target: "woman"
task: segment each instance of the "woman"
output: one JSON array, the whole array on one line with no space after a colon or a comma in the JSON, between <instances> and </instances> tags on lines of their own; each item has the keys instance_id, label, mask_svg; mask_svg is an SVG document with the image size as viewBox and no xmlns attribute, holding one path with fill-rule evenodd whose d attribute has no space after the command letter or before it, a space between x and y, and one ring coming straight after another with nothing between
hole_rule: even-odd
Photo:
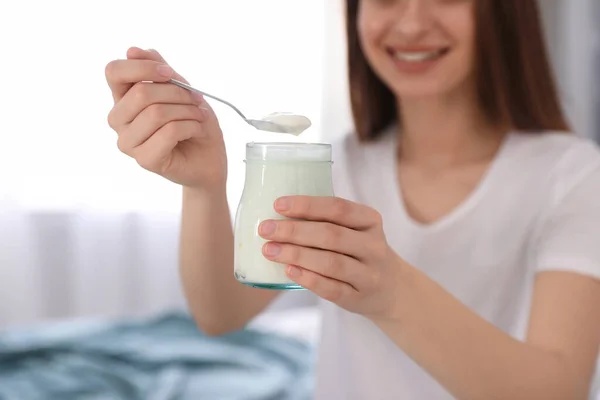
<instances>
[{"instance_id":1,"label":"woman","mask_svg":"<svg viewBox=\"0 0 600 400\"><path fill-rule=\"evenodd\" d=\"M589 393L600 341L600 209L600 154L595 146L571 134L562 115L543 44L536 0L347 0L351 100L357 133L335 144L335 198L292 197L279 199L273 206L282 215L299 219L262 222L258 232L269 241L263 250L266 258L286 264L288 276L323 299L324 320L316 397L320 399L586 399ZM184 186L181 250L181 274L189 304L200 328L209 334L219 334L242 327L274 299L278 293L248 288L236 282L232 274L233 252L231 222L225 194L226 154L218 121L206 101L163 81L178 76L156 52L131 48L127 60L113 61L107 67L107 78L116 101L108 122L119 135L119 148L148 169Z\"/></svg>"}]
</instances>

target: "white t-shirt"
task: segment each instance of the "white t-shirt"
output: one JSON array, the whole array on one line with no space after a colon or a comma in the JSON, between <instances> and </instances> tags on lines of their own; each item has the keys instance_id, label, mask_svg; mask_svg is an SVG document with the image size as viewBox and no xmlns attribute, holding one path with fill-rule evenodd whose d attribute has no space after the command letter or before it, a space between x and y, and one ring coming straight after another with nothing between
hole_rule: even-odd
<instances>
[{"instance_id":1,"label":"white t-shirt","mask_svg":"<svg viewBox=\"0 0 600 400\"><path fill-rule=\"evenodd\" d=\"M447 216L430 225L423 225L411 219L404 208L397 179L395 157L396 137L391 129L381 139L367 144L359 144L354 135L334 144L334 187L336 196L371 206L382 214L388 244L405 260L428 275L475 312L518 340L525 340L535 274L539 271L556 270L572 271L600 279L600 151L592 142L564 133L525 134L513 133L507 136L490 168L474 192ZM321 400L428 400L453 399L450 394L405 354L369 320L323 301L323 322L317 376L316 399Z\"/></svg>"}]
</instances>

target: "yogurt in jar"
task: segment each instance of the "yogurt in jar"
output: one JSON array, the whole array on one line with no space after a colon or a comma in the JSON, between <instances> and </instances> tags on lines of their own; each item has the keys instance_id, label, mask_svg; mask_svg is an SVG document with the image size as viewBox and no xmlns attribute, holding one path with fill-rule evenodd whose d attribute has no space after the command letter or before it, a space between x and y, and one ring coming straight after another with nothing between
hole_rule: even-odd
<instances>
[{"instance_id":1,"label":"yogurt in jar","mask_svg":"<svg viewBox=\"0 0 600 400\"><path fill-rule=\"evenodd\" d=\"M284 290L297 290L302 288L287 277L285 272L286 266L266 259L262 253L262 249L266 241L258 235L258 225L266 219L286 219L274 210L274 202L278 197L291 195L334 196L331 167L331 144L297 143L247 143L246 148L246 173L244 190L237 210L235 226L234 275L239 281L253 287Z\"/></svg>"}]
</instances>

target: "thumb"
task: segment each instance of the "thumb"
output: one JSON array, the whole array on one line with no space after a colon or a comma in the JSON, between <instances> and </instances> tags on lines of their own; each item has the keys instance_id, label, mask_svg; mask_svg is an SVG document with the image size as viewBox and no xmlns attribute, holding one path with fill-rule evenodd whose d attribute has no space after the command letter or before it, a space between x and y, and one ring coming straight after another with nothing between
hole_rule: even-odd
<instances>
[{"instance_id":1,"label":"thumb","mask_svg":"<svg viewBox=\"0 0 600 400\"><path fill-rule=\"evenodd\" d=\"M157 50L151 49L146 50L136 47L130 47L127 52L127 58L130 59L146 60L150 60L166 64L168 63L161 55ZM179 74L175 71L172 78L189 84L189 82Z\"/></svg>"}]
</instances>

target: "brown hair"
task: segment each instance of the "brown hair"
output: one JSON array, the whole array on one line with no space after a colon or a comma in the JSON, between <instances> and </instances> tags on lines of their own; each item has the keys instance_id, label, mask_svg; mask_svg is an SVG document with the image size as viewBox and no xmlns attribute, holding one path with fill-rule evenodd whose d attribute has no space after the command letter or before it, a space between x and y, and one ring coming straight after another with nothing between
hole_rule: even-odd
<instances>
[{"instance_id":1,"label":"brown hair","mask_svg":"<svg viewBox=\"0 0 600 400\"><path fill-rule=\"evenodd\" d=\"M546 130L569 131L560 103L545 45L537 0L477 0L475 12L476 24L476 78L479 100L485 113L492 123L522 131L541 131ZM387 126L398 119L395 96L373 71L365 57L360 45L357 27L357 19L360 0L347 0L348 65L351 106L356 130L361 140L373 139Z\"/></svg>"}]
</instances>

